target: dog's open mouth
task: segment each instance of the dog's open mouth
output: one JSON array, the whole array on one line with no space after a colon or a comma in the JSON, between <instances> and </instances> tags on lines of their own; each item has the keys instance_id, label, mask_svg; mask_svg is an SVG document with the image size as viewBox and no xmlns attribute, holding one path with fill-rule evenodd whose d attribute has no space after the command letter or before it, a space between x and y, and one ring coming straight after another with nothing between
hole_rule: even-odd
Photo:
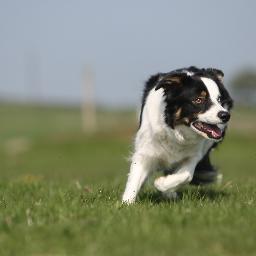
<instances>
[{"instance_id":1,"label":"dog's open mouth","mask_svg":"<svg viewBox=\"0 0 256 256\"><path fill-rule=\"evenodd\" d=\"M209 138L217 140L221 139L223 135L223 131L216 125L208 124L203 122L197 121L191 124L199 131L202 132L208 136Z\"/></svg>"}]
</instances>

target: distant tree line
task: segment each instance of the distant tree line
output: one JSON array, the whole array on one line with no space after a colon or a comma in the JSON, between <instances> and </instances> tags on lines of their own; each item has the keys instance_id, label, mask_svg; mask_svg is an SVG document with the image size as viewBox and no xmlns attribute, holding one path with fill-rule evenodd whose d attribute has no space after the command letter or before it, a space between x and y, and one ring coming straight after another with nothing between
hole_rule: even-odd
<instances>
[{"instance_id":1,"label":"distant tree line","mask_svg":"<svg viewBox=\"0 0 256 256\"><path fill-rule=\"evenodd\" d=\"M232 95L235 100L236 103L242 105L252 105L256 106L256 70L251 69L247 69L239 72L238 73L231 81L231 85Z\"/></svg>"}]
</instances>

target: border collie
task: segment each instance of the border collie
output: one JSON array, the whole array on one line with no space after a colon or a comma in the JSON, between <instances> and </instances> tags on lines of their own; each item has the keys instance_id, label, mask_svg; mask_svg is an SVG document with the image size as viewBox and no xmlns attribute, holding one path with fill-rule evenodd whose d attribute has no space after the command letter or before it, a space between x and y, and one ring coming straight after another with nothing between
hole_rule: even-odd
<instances>
[{"instance_id":1,"label":"border collie","mask_svg":"<svg viewBox=\"0 0 256 256\"><path fill-rule=\"evenodd\" d=\"M212 169L209 159L209 154L212 148L216 146L224 137L228 122L230 118L230 109L232 108L233 102L223 83L224 73L220 70L211 68L201 69L194 67L180 69L166 73L159 73L151 77L145 84L140 117L140 125L135 138L135 149L131 161L131 165L127 183L122 199L123 202L129 204L135 202L137 194L147 177L155 171L169 169L173 170L172 174L159 177L153 182L156 189L168 195L175 196L176 190L182 186L191 182L196 168L203 161L207 161L209 169Z\"/></svg>"}]
</instances>

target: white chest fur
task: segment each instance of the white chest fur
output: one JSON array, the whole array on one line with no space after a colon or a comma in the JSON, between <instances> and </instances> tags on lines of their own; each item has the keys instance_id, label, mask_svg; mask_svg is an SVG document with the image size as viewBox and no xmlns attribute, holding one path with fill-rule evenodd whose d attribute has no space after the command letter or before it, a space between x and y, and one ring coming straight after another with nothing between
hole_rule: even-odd
<instances>
[{"instance_id":1,"label":"white chest fur","mask_svg":"<svg viewBox=\"0 0 256 256\"><path fill-rule=\"evenodd\" d=\"M200 159L201 155L204 151L205 144L210 142L184 125L175 127L174 130L167 126L164 119L164 114L165 104L163 95L164 91L160 89L157 91L153 90L149 93L142 115L142 121L141 126L136 136L135 145L135 153L144 155L155 159L163 167L168 168L188 158L194 157L196 154ZM211 141L209 146L212 144Z\"/></svg>"}]
</instances>

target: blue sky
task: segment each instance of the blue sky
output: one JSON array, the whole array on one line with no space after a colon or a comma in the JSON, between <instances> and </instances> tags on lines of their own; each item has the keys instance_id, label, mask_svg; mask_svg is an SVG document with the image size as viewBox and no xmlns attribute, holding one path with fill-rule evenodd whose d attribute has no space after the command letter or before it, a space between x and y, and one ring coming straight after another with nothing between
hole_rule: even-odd
<instances>
[{"instance_id":1,"label":"blue sky","mask_svg":"<svg viewBox=\"0 0 256 256\"><path fill-rule=\"evenodd\" d=\"M152 1L148 0L132 1L105 1L29 0L0 0L0 98L16 98L26 100L32 98L54 102L80 103L82 96L82 75L86 66L90 66L94 73L95 97L99 104L117 106L131 106L138 105L143 84L149 75L158 72L163 72L185 66L196 65L200 67L217 67L225 71L226 81L230 81L232 77L237 71L246 67L256 67L256 28L256 1L219 1L200 0L190 1Z\"/></svg>"}]
</instances>

